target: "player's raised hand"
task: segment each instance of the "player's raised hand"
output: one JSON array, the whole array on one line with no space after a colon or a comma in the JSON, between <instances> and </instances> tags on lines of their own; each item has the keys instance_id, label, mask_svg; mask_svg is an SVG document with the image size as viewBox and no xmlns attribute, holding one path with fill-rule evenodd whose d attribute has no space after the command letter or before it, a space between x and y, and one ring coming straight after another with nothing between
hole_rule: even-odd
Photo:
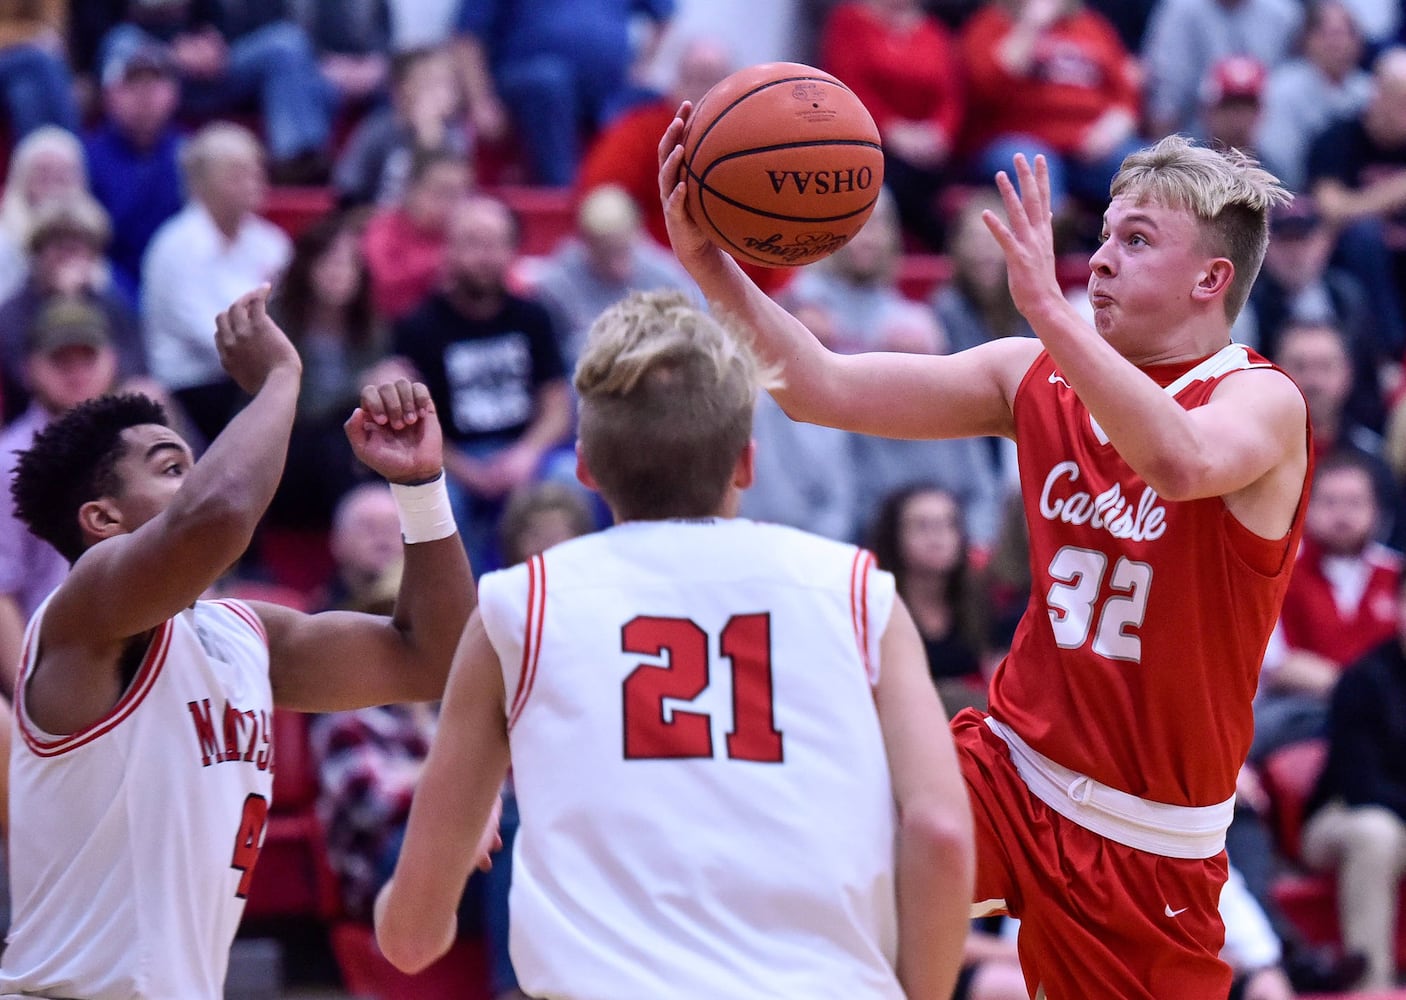
<instances>
[{"instance_id":1,"label":"player's raised hand","mask_svg":"<svg viewBox=\"0 0 1406 1000\"><path fill-rule=\"evenodd\" d=\"M290 368L297 374L301 374L301 361L296 350L279 326L268 316L266 306L271 286L264 284L242 296L216 316L216 345L223 368L240 387L251 395L258 393L270 373L280 367Z\"/></svg>"},{"instance_id":2,"label":"player's raised hand","mask_svg":"<svg viewBox=\"0 0 1406 1000\"><path fill-rule=\"evenodd\" d=\"M1006 217L1004 221L989 209L982 213L982 219L1003 250L1007 265L1009 286L1016 307L1030 320L1048 307L1065 302L1057 279L1048 166L1043 155L1036 155L1033 169L1022 153L1014 157L1014 167L1019 186L1019 192L1005 171L996 174L996 184L1003 201Z\"/></svg>"},{"instance_id":3,"label":"player's raised hand","mask_svg":"<svg viewBox=\"0 0 1406 1000\"><path fill-rule=\"evenodd\" d=\"M683 174L683 135L693 111L693 103L686 101L680 105L675 117L661 138L658 149L660 198L664 208L667 231L676 256L687 270L705 264L721 257L722 251L712 243L694 221L687 208L685 184Z\"/></svg>"},{"instance_id":4,"label":"player's raised hand","mask_svg":"<svg viewBox=\"0 0 1406 1000\"><path fill-rule=\"evenodd\" d=\"M443 445L441 429L429 391L422 383L399 377L394 381L363 387L357 408L343 426L356 457L370 468L392 482L409 484L428 481L440 474L443 464Z\"/></svg>"}]
</instances>

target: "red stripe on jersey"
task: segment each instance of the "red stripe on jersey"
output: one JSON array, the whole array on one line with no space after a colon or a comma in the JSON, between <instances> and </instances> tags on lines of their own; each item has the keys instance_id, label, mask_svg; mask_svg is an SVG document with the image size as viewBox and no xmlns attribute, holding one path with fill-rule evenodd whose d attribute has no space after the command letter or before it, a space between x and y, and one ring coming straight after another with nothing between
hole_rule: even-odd
<instances>
[{"instance_id":1,"label":"red stripe on jersey","mask_svg":"<svg viewBox=\"0 0 1406 1000\"><path fill-rule=\"evenodd\" d=\"M523 673L519 680L519 694L515 701L514 709L508 721L508 729L512 728L525 707L534 683L540 653L542 629L545 615L546 581L545 565L542 555L532 557L529 563L530 583L529 612L526 624ZM531 588L532 574L534 568L537 591L536 600L532 600ZM533 619L535 612L535 626Z\"/></svg>"},{"instance_id":2,"label":"red stripe on jersey","mask_svg":"<svg viewBox=\"0 0 1406 1000\"><path fill-rule=\"evenodd\" d=\"M264 645L268 646L268 636L265 628L257 613L247 605L242 602L230 599L219 599L209 602L225 607L234 613L251 627Z\"/></svg>"},{"instance_id":3,"label":"red stripe on jersey","mask_svg":"<svg viewBox=\"0 0 1406 1000\"><path fill-rule=\"evenodd\" d=\"M16 690L18 703L16 714L23 739L31 751L38 757L54 757L86 745L111 730L132 714L153 686L164 665L174 630L174 620L169 620L159 626L131 686L107 714L89 726L75 733L54 738L35 731L28 724L27 716L23 708L23 686Z\"/></svg>"},{"instance_id":4,"label":"red stripe on jersey","mask_svg":"<svg viewBox=\"0 0 1406 1000\"><path fill-rule=\"evenodd\" d=\"M508 714L510 727L525 696L532 646L533 622L538 598L538 588L537 573L539 560L536 556L527 562L528 589L521 662L517 684Z\"/></svg>"},{"instance_id":5,"label":"red stripe on jersey","mask_svg":"<svg viewBox=\"0 0 1406 1000\"><path fill-rule=\"evenodd\" d=\"M856 552L851 569L851 606L852 620L861 661L871 684L875 682L875 675L869 654L868 637L867 590L869 571L874 561L873 555L866 550L861 549Z\"/></svg>"}]
</instances>

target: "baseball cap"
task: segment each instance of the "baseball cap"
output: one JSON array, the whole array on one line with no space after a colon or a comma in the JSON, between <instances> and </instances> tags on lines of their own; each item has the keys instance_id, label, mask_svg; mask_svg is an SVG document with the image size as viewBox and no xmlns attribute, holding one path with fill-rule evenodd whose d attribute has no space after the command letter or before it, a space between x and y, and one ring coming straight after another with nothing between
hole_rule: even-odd
<instances>
[{"instance_id":1,"label":"baseball cap","mask_svg":"<svg viewBox=\"0 0 1406 1000\"><path fill-rule=\"evenodd\" d=\"M1204 104L1214 106L1229 100L1260 101L1267 74L1265 67L1258 59L1243 55L1235 55L1223 58L1214 64L1203 83L1201 96Z\"/></svg>"},{"instance_id":2,"label":"baseball cap","mask_svg":"<svg viewBox=\"0 0 1406 1000\"><path fill-rule=\"evenodd\" d=\"M1291 238L1302 237L1316 229L1321 224L1321 216L1312 197L1306 194L1297 194L1289 204L1275 206L1271 213L1270 226L1272 235Z\"/></svg>"},{"instance_id":3,"label":"baseball cap","mask_svg":"<svg viewBox=\"0 0 1406 1000\"><path fill-rule=\"evenodd\" d=\"M50 302L43 306L30 327L27 344L28 354L51 354L66 347L83 346L99 349L111 344L110 326L106 315L94 304L79 299L61 298Z\"/></svg>"},{"instance_id":4,"label":"baseball cap","mask_svg":"<svg viewBox=\"0 0 1406 1000\"><path fill-rule=\"evenodd\" d=\"M167 75L174 75L175 67L165 48L154 44L145 44L131 50L115 52L109 56L102 66L101 79L104 86L124 81L136 73L145 72Z\"/></svg>"},{"instance_id":5,"label":"baseball cap","mask_svg":"<svg viewBox=\"0 0 1406 1000\"><path fill-rule=\"evenodd\" d=\"M26 247L30 253L36 252L53 238L60 236L78 236L100 251L106 248L111 238L111 224L108 214L98 202L88 194L79 192L42 205L35 214L27 234Z\"/></svg>"}]
</instances>

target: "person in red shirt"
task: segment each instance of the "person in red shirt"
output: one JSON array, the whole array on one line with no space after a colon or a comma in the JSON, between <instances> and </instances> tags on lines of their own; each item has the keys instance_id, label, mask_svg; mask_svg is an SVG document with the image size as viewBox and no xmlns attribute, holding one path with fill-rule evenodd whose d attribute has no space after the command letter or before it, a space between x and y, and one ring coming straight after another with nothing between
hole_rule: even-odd
<instances>
[{"instance_id":1,"label":"person in red shirt","mask_svg":"<svg viewBox=\"0 0 1406 1000\"><path fill-rule=\"evenodd\" d=\"M622 187L638 205L646 231L662 246L669 246L663 211L657 197L657 177L655 153L659 137L674 118L675 110L682 101L698 102L707 91L733 70L731 57L720 43L708 38L698 38L687 44L680 56L674 86L669 94L626 111L601 130L587 152L578 173L576 189L580 199L606 184ZM744 269L768 294L778 292L792 277L788 270L744 265Z\"/></svg>"},{"instance_id":2,"label":"person in red shirt","mask_svg":"<svg viewBox=\"0 0 1406 1000\"><path fill-rule=\"evenodd\" d=\"M1069 196L1100 204L1107 198L1109 184L1124 158L1141 146L1137 131L1140 98L1136 64L1110 22L1078 0L992 0L968 20L959 38L967 75L967 110L964 146L973 156L981 177L989 176L1010 162L1015 153L1047 156L1054 210L1060 212Z\"/></svg>"},{"instance_id":3,"label":"person in red shirt","mask_svg":"<svg viewBox=\"0 0 1406 1000\"><path fill-rule=\"evenodd\" d=\"M978 865L973 915L1006 911L1022 920L1018 948L1029 995L1107 1000L1204 1000L1229 994L1232 970L1219 956L1225 933L1217 905L1228 872L1224 846L1239 772L1251 744L1255 683L1302 532L1305 485L1311 469L1306 402L1287 375L1229 338L1265 253L1270 208L1290 197L1272 176L1238 153L1213 150L1173 135L1127 159L1114 181L1088 285L1093 325L1065 297L1057 280L1048 161L1015 157L1015 177L996 175L1006 218L988 210L982 218L1004 251L1013 299L1039 338L1002 338L953 355L837 354L827 350L795 319L756 289L689 217L680 172L687 105L660 141L660 189L675 251L717 313L749 331L764 361L780 369L775 398L791 418L895 438L1001 435L1016 440L1033 578L1030 603L990 687L990 713L963 710L952 723L975 814Z\"/></svg>"},{"instance_id":4,"label":"person in red shirt","mask_svg":"<svg viewBox=\"0 0 1406 1000\"><path fill-rule=\"evenodd\" d=\"M473 173L460 155L442 149L417 153L412 162L405 193L399 205L378 211L368 221L363 238L363 248L370 281L373 310L382 318L393 322L409 314L428 297L438 281L447 239L448 223L453 210L471 191Z\"/></svg>"},{"instance_id":5,"label":"person in red shirt","mask_svg":"<svg viewBox=\"0 0 1406 1000\"><path fill-rule=\"evenodd\" d=\"M893 192L907 229L934 252L943 249L943 228L937 200L954 148L963 113L962 74L955 42L943 24L924 12L918 0L850 0L834 8L826 22L820 44L820 65L845 83L868 109L879 129L885 153L885 185Z\"/></svg>"},{"instance_id":6,"label":"person in red shirt","mask_svg":"<svg viewBox=\"0 0 1406 1000\"><path fill-rule=\"evenodd\" d=\"M1295 563L1278 626L1265 659L1261 693L1256 703L1255 736L1252 757L1257 759L1288 743L1323 735L1331 693L1344 669L1396 634L1397 594L1403 579L1402 555L1374 540L1381 517L1372 467L1359 453L1340 450L1320 458L1308 506L1304 540Z\"/></svg>"}]
</instances>

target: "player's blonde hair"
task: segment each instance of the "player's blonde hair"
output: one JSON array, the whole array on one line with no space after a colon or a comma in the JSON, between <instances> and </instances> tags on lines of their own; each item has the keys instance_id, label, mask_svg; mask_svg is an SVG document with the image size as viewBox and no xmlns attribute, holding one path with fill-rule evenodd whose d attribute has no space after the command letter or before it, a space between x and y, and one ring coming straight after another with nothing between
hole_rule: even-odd
<instances>
[{"instance_id":1,"label":"player's blonde hair","mask_svg":"<svg viewBox=\"0 0 1406 1000\"><path fill-rule=\"evenodd\" d=\"M621 520L709 516L717 513L728 490L735 465L750 439L756 394L770 379L749 346L678 292L634 293L602 312L591 328L573 380L581 401L579 437L583 459L612 510Z\"/></svg>"},{"instance_id":2,"label":"player's blonde hair","mask_svg":"<svg viewBox=\"0 0 1406 1000\"><path fill-rule=\"evenodd\" d=\"M1111 197L1130 196L1136 201L1189 211L1199 219L1209 253L1228 258L1234 266L1235 274L1225 296L1226 319L1233 321L1242 309L1262 263L1269 238L1269 214L1273 206L1289 202L1292 196L1273 174L1263 169L1255 159L1236 149L1222 151L1197 145L1182 135L1172 135L1125 158L1111 185Z\"/></svg>"}]
</instances>

